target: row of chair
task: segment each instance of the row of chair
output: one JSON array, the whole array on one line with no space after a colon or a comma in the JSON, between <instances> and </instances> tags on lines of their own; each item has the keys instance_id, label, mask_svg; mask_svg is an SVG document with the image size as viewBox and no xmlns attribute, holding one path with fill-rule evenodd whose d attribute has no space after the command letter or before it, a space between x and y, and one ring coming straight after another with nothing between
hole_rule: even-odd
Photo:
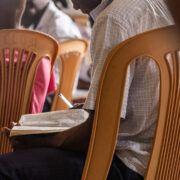
<instances>
[{"instance_id":1,"label":"row of chair","mask_svg":"<svg viewBox=\"0 0 180 180\"><path fill-rule=\"evenodd\" d=\"M179 56L180 40L178 32L174 26L155 30L138 35L120 44L114 49L110 53L105 63L101 76L96 103L95 115L89 148L83 173L82 180L106 180L115 150L120 121L121 110L127 69L132 60L142 56L152 57L159 67L161 84L160 87L160 91L159 112L153 146L145 179L150 180L169 179L180 180L180 165L179 161L180 157L180 88L180 60ZM21 93L25 95L19 103L21 106L29 102L29 98L27 98L31 88L31 85L25 85L25 90ZM48 42L50 47L46 51L46 55L50 56L53 64L56 57L51 55L52 49L57 49L58 45L57 43ZM32 75L28 75L24 82L33 81L34 74ZM37 41L30 52L37 52L36 48L39 46ZM2 92L0 97L10 102L11 98L3 97ZM21 113L27 113L27 109L23 107ZM2 123L4 119L1 118L1 127L6 125ZM0 112L2 113L2 108L4 104L1 104ZM10 116L10 119L5 119L9 121L13 119ZM167 58L167 54L171 56L171 58ZM39 61L37 57L35 65ZM26 45L22 48L26 50ZM19 116L14 119L18 120ZM103 133L105 129L107 133ZM0 42L0 45L5 43ZM17 101L11 101L15 103ZM114 108L111 108L112 104Z\"/></svg>"},{"instance_id":2,"label":"row of chair","mask_svg":"<svg viewBox=\"0 0 180 180\"><path fill-rule=\"evenodd\" d=\"M51 37L45 34L38 32L27 30L1 30L0 33L0 128L5 126L9 126L11 121L18 122L22 114L26 114L29 113L30 105L32 94L33 87L35 79L38 66L42 59L42 58L47 57L51 64L52 68L57 58L60 66L60 82L58 87L56 91L51 110L58 110L67 109L66 104L58 98L58 94L62 93L66 96L69 101L71 101L72 91L77 71L80 67L81 61L83 55L87 49L87 41L80 39L74 39L59 43ZM5 136L0 132L0 154L3 153L9 152L11 149L9 142Z\"/></svg>"}]
</instances>

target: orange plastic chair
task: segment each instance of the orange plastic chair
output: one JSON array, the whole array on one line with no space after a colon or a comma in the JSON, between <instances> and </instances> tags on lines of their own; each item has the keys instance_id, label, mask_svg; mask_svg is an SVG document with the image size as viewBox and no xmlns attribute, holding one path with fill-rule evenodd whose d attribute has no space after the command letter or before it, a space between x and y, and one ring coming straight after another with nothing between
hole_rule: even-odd
<instances>
[{"instance_id":1,"label":"orange plastic chair","mask_svg":"<svg viewBox=\"0 0 180 180\"><path fill-rule=\"evenodd\" d=\"M105 180L108 174L109 170L115 150L117 137L120 123L120 117L127 70L128 66L131 62L133 60L143 56L148 56L153 58L159 67L161 80L160 91L159 112L153 147L145 179L148 180L156 180L165 179L180 180L180 100L180 60L178 56L178 50L180 50L180 40L179 33L174 26L168 27L148 32L138 35L130 39L125 41L112 50L107 59L104 66L101 77L98 92L95 113L95 118L93 123L93 127L90 144L84 170L82 176L82 180ZM167 56L168 52L172 56L172 60L167 60Z\"/></svg>"},{"instance_id":2,"label":"orange plastic chair","mask_svg":"<svg viewBox=\"0 0 180 180\"><path fill-rule=\"evenodd\" d=\"M58 96L58 94L62 93L71 103L72 95L72 91L73 89L76 76L81 64L82 58L87 49L88 45L86 41L81 39L72 39L70 40L69 40L59 43L59 57L58 59L60 71L59 77L60 75L60 81L54 97L51 109L51 111L60 110L64 110L69 108Z\"/></svg>"},{"instance_id":3,"label":"orange plastic chair","mask_svg":"<svg viewBox=\"0 0 180 180\"><path fill-rule=\"evenodd\" d=\"M49 36L38 32L26 30L14 30L0 30L0 128L5 126L9 126L11 121L18 122L22 114L29 113L29 109L31 100L31 95L35 78L36 72L37 67L40 61L44 57L48 57L51 62L51 66L52 68L58 53L58 42ZM0 132L0 154L8 152L12 149L11 148L8 139ZM24 53L28 56L23 60ZM10 54L7 60L7 54Z\"/></svg>"}]
</instances>

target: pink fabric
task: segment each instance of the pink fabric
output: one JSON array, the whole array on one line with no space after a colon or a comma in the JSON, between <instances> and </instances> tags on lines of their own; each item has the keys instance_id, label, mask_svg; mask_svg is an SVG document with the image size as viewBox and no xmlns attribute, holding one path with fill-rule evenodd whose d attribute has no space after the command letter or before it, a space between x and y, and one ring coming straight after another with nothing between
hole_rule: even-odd
<instances>
[{"instance_id":1,"label":"pink fabric","mask_svg":"<svg viewBox=\"0 0 180 180\"><path fill-rule=\"evenodd\" d=\"M50 76L49 76L51 68L51 66L50 62L47 58L43 58L38 66L37 72L36 74L36 78L34 84L32 95L31 103L30 108L30 113L38 113L42 112L43 107L45 99L47 94L52 92L56 90L55 78L55 74L54 67L50 78Z\"/></svg>"},{"instance_id":2,"label":"pink fabric","mask_svg":"<svg viewBox=\"0 0 180 180\"><path fill-rule=\"evenodd\" d=\"M55 91L57 87L56 86L55 75L55 71L54 66L52 71L50 80L48 88L47 94L51 93ZM50 66L51 68L51 65Z\"/></svg>"},{"instance_id":3,"label":"pink fabric","mask_svg":"<svg viewBox=\"0 0 180 180\"><path fill-rule=\"evenodd\" d=\"M29 113L38 113L42 112L43 107L45 99L47 94L55 91L56 89L55 76L55 72L54 67L50 77L51 65L51 64L48 58L46 56L44 59L43 57L39 64L37 69L36 76L32 93L32 97L30 106ZM4 51L4 55L7 66L8 66L10 57L10 53L9 49L5 49ZM19 53L18 49L17 51L16 49L14 52L14 60L15 70L16 68L16 64L18 59ZM26 50L23 54L22 61L22 66L21 68L23 72L23 67L24 63L26 60L28 53ZM29 60L31 61L30 64L34 61L35 55Z\"/></svg>"}]
</instances>

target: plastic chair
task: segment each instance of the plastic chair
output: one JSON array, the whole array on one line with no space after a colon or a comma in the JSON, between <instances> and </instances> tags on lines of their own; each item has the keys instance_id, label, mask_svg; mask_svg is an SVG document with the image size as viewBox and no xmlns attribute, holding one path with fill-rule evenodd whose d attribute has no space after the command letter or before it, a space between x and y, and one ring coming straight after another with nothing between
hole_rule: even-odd
<instances>
[{"instance_id":1,"label":"plastic chair","mask_svg":"<svg viewBox=\"0 0 180 180\"><path fill-rule=\"evenodd\" d=\"M93 123L93 127L90 144L84 170L82 176L82 180L105 180L108 174L109 170L115 150L117 137L119 129L121 109L126 76L128 66L131 62L133 60L143 56L148 56L153 58L159 67L161 80L160 91L159 111L157 124L152 151L145 179L150 180L168 179L179 180L180 178L180 166L179 162L180 156L180 82L180 60L178 57L178 51L180 48L180 42L179 33L174 26L163 28L138 35L130 39L125 41L112 50L107 59L104 66L101 77L98 92L95 113L95 118ZM172 56L172 60L167 60L167 55L169 52Z\"/></svg>"},{"instance_id":2,"label":"plastic chair","mask_svg":"<svg viewBox=\"0 0 180 180\"><path fill-rule=\"evenodd\" d=\"M11 121L18 122L22 114L30 113L29 111L31 100L31 96L37 68L40 62L43 57L48 57L51 63L51 67L52 67L57 56L58 52L58 43L54 39L47 35L38 32L26 30L14 30L0 30L0 128L5 126L9 126ZM0 154L5 153L11 151L11 148L8 139L0 132Z\"/></svg>"},{"instance_id":3,"label":"plastic chair","mask_svg":"<svg viewBox=\"0 0 180 180\"><path fill-rule=\"evenodd\" d=\"M87 49L88 44L87 43L85 40L79 39L72 39L70 40L69 40L59 43L59 57L58 59L60 71L59 77L60 75L60 81L54 97L53 102L51 107L51 111L60 110L64 110L69 108L58 96L58 94L62 93L70 102L72 97L72 92L74 85L76 76L81 64L82 58Z\"/></svg>"}]
</instances>

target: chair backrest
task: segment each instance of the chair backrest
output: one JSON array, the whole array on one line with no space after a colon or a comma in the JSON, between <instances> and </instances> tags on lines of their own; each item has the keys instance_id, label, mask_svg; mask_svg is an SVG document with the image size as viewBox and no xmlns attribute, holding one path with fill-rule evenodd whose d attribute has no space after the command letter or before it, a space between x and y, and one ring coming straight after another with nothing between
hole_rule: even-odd
<instances>
[{"instance_id":1,"label":"chair backrest","mask_svg":"<svg viewBox=\"0 0 180 180\"><path fill-rule=\"evenodd\" d=\"M48 57L51 63L51 68L54 63L58 53L58 42L49 36L42 33L37 32L28 30L17 30L13 29L11 30L0 30L0 128L5 126L9 126L9 123L13 121L16 122L19 120L21 115L24 114L29 113L32 91L38 65L43 57ZM0 132L0 153L4 153L10 151L10 146L8 141L4 135Z\"/></svg>"},{"instance_id":2,"label":"chair backrest","mask_svg":"<svg viewBox=\"0 0 180 180\"><path fill-rule=\"evenodd\" d=\"M179 162L180 156L180 90L180 60L178 57L178 50L180 50L180 39L178 35L179 34L175 27L172 26L144 33L125 41L112 50L106 60L102 73L99 86L96 104L95 116L89 149L82 178L84 180L105 180L108 174L109 170L115 150L120 121L120 117L127 70L128 66L131 62L133 60L143 56L148 56L155 60L159 68L160 74L160 90L159 111L158 118L152 151L145 179L150 180L169 179L178 180L180 177L180 166ZM167 54L171 54L172 58L167 61Z\"/></svg>"},{"instance_id":3,"label":"chair backrest","mask_svg":"<svg viewBox=\"0 0 180 180\"><path fill-rule=\"evenodd\" d=\"M72 92L76 76L81 64L82 58L87 49L88 44L87 43L85 40L79 39L71 39L60 43L59 44L59 57L58 59L60 72L59 77L60 75L60 81L54 97L53 102L51 107L51 111L60 110L64 110L69 108L58 96L58 94L62 93L70 102L72 97Z\"/></svg>"}]
</instances>

